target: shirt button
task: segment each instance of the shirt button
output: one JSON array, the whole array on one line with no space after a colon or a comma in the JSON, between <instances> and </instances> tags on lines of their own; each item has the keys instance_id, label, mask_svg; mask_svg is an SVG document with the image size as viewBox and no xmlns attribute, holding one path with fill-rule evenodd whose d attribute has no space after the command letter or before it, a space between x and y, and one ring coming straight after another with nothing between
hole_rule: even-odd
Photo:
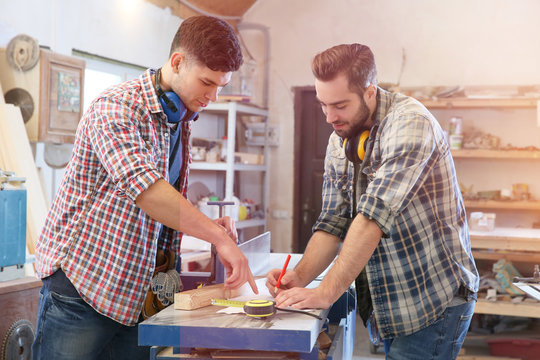
<instances>
[{"instance_id":1,"label":"shirt button","mask_svg":"<svg viewBox=\"0 0 540 360\"><path fill-rule=\"evenodd\" d=\"M342 185L342 190L347 190L347 186L345 184L343 187Z\"/></svg>"}]
</instances>

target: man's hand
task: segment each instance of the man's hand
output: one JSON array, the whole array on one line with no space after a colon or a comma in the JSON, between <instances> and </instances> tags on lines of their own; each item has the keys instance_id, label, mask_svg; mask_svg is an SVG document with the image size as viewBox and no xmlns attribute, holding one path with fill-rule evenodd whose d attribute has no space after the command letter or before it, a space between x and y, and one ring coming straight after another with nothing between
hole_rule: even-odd
<instances>
[{"instance_id":1,"label":"man's hand","mask_svg":"<svg viewBox=\"0 0 540 360\"><path fill-rule=\"evenodd\" d=\"M249 267L248 260L237 246L233 240L229 238L229 241L222 241L218 244L216 244L216 249L220 260L225 268L227 276L225 283L225 287L235 289L241 286L247 281L250 285L254 293L258 295L258 289L253 276Z\"/></svg>"},{"instance_id":2,"label":"man's hand","mask_svg":"<svg viewBox=\"0 0 540 360\"><path fill-rule=\"evenodd\" d=\"M278 279L281 273L281 269L271 269L267 274L267 278L266 285L271 295L275 297L276 295L283 291L283 290L302 286L300 279L298 275L294 270L290 270L285 273L282 279L280 284L280 288L275 293L275 288L277 284Z\"/></svg>"},{"instance_id":3,"label":"man's hand","mask_svg":"<svg viewBox=\"0 0 540 360\"><path fill-rule=\"evenodd\" d=\"M319 287L313 289L294 287L294 288L282 291L279 292L275 299L277 307L285 308L289 306L296 309L328 309L333 303L333 297L326 293Z\"/></svg>"},{"instance_id":4,"label":"man's hand","mask_svg":"<svg viewBox=\"0 0 540 360\"><path fill-rule=\"evenodd\" d=\"M220 218L214 220L215 223L223 227L224 228L231 239L233 239L235 243L238 243L238 238L234 220L231 218L227 216Z\"/></svg>"}]
</instances>

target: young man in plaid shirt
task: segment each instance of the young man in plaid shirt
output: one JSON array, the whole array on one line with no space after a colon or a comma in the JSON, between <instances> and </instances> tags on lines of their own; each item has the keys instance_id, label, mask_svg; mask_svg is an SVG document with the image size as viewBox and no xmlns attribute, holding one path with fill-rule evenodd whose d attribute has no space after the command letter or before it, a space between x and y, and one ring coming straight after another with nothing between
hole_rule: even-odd
<instances>
[{"instance_id":1,"label":"young man in plaid shirt","mask_svg":"<svg viewBox=\"0 0 540 360\"><path fill-rule=\"evenodd\" d=\"M79 124L72 156L57 194L52 205L36 250L36 267L38 275L43 281L38 312L38 322L33 351L35 359L149 359L149 348L137 346L137 326L156 266L156 254L162 252L175 259L179 256L182 232L213 243L227 272L226 287L236 288L247 282L257 291L247 260L236 245L236 230L230 218L211 220L201 213L186 200L188 170L191 160L188 142L192 121L211 102L216 101L220 90L230 81L232 72L238 70L243 60L238 40L232 28L224 21L211 17L201 16L186 19L181 24L172 43L169 58L160 70L149 69L138 78L108 89L92 103ZM175 290L180 290L181 284L177 282Z\"/></svg>"}]
</instances>

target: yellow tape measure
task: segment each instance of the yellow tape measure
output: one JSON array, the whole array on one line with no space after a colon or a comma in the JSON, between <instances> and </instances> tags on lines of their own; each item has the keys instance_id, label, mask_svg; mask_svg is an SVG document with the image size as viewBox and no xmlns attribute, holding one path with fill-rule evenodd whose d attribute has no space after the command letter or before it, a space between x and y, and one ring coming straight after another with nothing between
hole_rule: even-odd
<instances>
[{"instance_id":1,"label":"yellow tape measure","mask_svg":"<svg viewBox=\"0 0 540 360\"><path fill-rule=\"evenodd\" d=\"M259 318L267 317L275 314L276 310L274 301L266 300L251 300L246 302L240 301L220 299L212 299L211 301L212 305L222 306L229 307L241 307L248 316Z\"/></svg>"}]
</instances>

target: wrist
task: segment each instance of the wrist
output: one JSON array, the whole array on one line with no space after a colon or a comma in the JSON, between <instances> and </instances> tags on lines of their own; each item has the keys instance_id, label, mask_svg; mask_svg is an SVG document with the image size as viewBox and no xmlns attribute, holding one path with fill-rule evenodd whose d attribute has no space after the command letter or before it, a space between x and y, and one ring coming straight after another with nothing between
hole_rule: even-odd
<instances>
[{"instance_id":1,"label":"wrist","mask_svg":"<svg viewBox=\"0 0 540 360\"><path fill-rule=\"evenodd\" d=\"M221 247L222 246L231 240L225 229L220 226L216 224L215 225L210 242L215 246L217 247Z\"/></svg>"}]
</instances>

